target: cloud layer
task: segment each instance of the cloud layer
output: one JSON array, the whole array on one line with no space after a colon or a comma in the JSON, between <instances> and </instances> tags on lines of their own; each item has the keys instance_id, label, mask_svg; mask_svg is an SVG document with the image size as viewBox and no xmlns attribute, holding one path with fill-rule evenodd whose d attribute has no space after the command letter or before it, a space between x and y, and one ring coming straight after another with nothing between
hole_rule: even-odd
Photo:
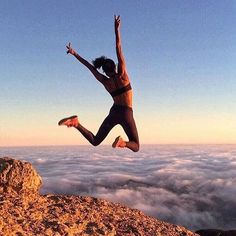
<instances>
[{"instance_id":1,"label":"cloud layer","mask_svg":"<svg viewBox=\"0 0 236 236\"><path fill-rule=\"evenodd\" d=\"M236 228L236 146L229 145L207 146L164 146L144 146L140 152L132 153L127 150L115 150L105 146L97 148L89 147L59 147L4 149L0 151L0 155L8 155L31 161L38 170L43 178L44 184L41 191L43 193L72 194L89 195L122 203L130 207L139 209L147 214L172 223L182 225L193 230L205 228L216 228L229 229Z\"/></svg>"}]
</instances>

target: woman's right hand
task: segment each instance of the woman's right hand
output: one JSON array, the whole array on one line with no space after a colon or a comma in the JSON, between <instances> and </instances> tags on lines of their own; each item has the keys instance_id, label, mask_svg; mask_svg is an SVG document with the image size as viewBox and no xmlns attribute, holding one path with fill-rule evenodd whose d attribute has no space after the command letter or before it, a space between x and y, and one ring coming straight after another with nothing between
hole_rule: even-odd
<instances>
[{"instance_id":1,"label":"woman's right hand","mask_svg":"<svg viewBox=\"0 0 236 236\"><path fill-rule=\"evenodd\" d=\"M66 46L68 50L67 49L67 54L71 53L69 54L74 55L75 55L76 52L75 51L71 46L71 43L69 43L68 46Z\"/></svg>"}]
</instances>

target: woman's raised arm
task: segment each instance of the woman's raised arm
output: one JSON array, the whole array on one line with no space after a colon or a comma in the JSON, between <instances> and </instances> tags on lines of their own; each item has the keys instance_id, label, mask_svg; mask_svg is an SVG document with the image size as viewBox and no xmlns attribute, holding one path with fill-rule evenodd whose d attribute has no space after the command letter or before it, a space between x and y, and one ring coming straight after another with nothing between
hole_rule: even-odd
<instances>
[{"instance_id":1,"label":"woman's raised arm","mask_svg":"<svg viewBox=\"0 0 236 236\"><path fill-rule=\"evenodd\" d=\"M97 80L101 82L102 84L103 82L104 76L100 73L99 73L95 67L82 57L71 47L71 43L70 43L66 46L67 48L67 54L69 54L73 55L76 59L90 70Z\"/></svg>"},{"instance_id":2,"label":"woman's raised arm","mask_svg":"<svg viewBox=\"0 0 236 236\"><path fill-rule=\"evenodd\" d=\"M115 14L114 19L115 34L116 38L116 50L118 62L118 71L121 75L122 74L126 72L126 65L124 56L122 50L121 44L120 27L121 22L119 14L117 17Z\"/></svg>"}]
</instances>

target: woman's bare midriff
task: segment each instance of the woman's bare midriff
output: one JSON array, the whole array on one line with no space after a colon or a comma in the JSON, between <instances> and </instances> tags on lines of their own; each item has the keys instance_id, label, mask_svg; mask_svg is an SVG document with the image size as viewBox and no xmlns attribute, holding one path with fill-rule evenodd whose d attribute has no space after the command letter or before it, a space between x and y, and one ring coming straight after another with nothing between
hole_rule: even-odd
<instances>
[{"instance_id":1,"label":"woman's bare midriff","mask_svg":"<svg viewBox=\"0 0 236 236\"><path fill-rule=\"evenodd\" d=\"M124 87L130 83L130 81L127 73L126 73L121 76L117 75L116 77L111 79L105 80L103 84L109 93L121 88ZM118 105L127 106L132 108L132 102L133 94L132 89L113 97L114 104Z\"/></svg>"},{"instance_id":2,"label":"woman's bare midriff","mask_svg":"<svg viewBox=\"0 0 236 236\"><path fill-rule=\"evenodd\" d=\"M122 94L115 97L113 97L114 104L118 105L127 106L132 108L132 100L133 94L132 90L130 90Z\"/></svg>"}]
</instances>

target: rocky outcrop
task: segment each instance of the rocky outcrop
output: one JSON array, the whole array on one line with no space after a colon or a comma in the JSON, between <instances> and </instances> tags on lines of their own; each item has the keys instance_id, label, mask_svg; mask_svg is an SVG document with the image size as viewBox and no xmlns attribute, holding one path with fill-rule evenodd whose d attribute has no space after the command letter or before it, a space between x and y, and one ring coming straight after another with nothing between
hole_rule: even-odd
<instances>
[{"instance_id":1,"label":"rocky outcrop","mask_svg":"<svg viewBox=\"0 0 236 236\"><path fill-rule=\"evenodd\" d=\"M20 161L9 158L0 158L0 194L6 194L10 196L21 195L21 196L26 195L38 195L40 187L42 183L41 177L40 177L36 171L32 166L30 163Z\"/></svg>"},{"instance_id":2,"label":"rocky outcrop","mask_svg":"<svg viewBox=\"0 0 236 236\"><path fill-rule=\"evenodd\" d=\"M90 197L55 195L39 195L38 192L41 185L41 179L30 163L20 161L7 158L0 158L0 235L8 236L9 235L69 235L67 236L76 235L105 235L110 236L114 235L121 236L129 235L152 236L196 236L198 235L180 226L170 224L145 215L141 211L129 208L122 205Z\"/></svg>"}]
</instances>

